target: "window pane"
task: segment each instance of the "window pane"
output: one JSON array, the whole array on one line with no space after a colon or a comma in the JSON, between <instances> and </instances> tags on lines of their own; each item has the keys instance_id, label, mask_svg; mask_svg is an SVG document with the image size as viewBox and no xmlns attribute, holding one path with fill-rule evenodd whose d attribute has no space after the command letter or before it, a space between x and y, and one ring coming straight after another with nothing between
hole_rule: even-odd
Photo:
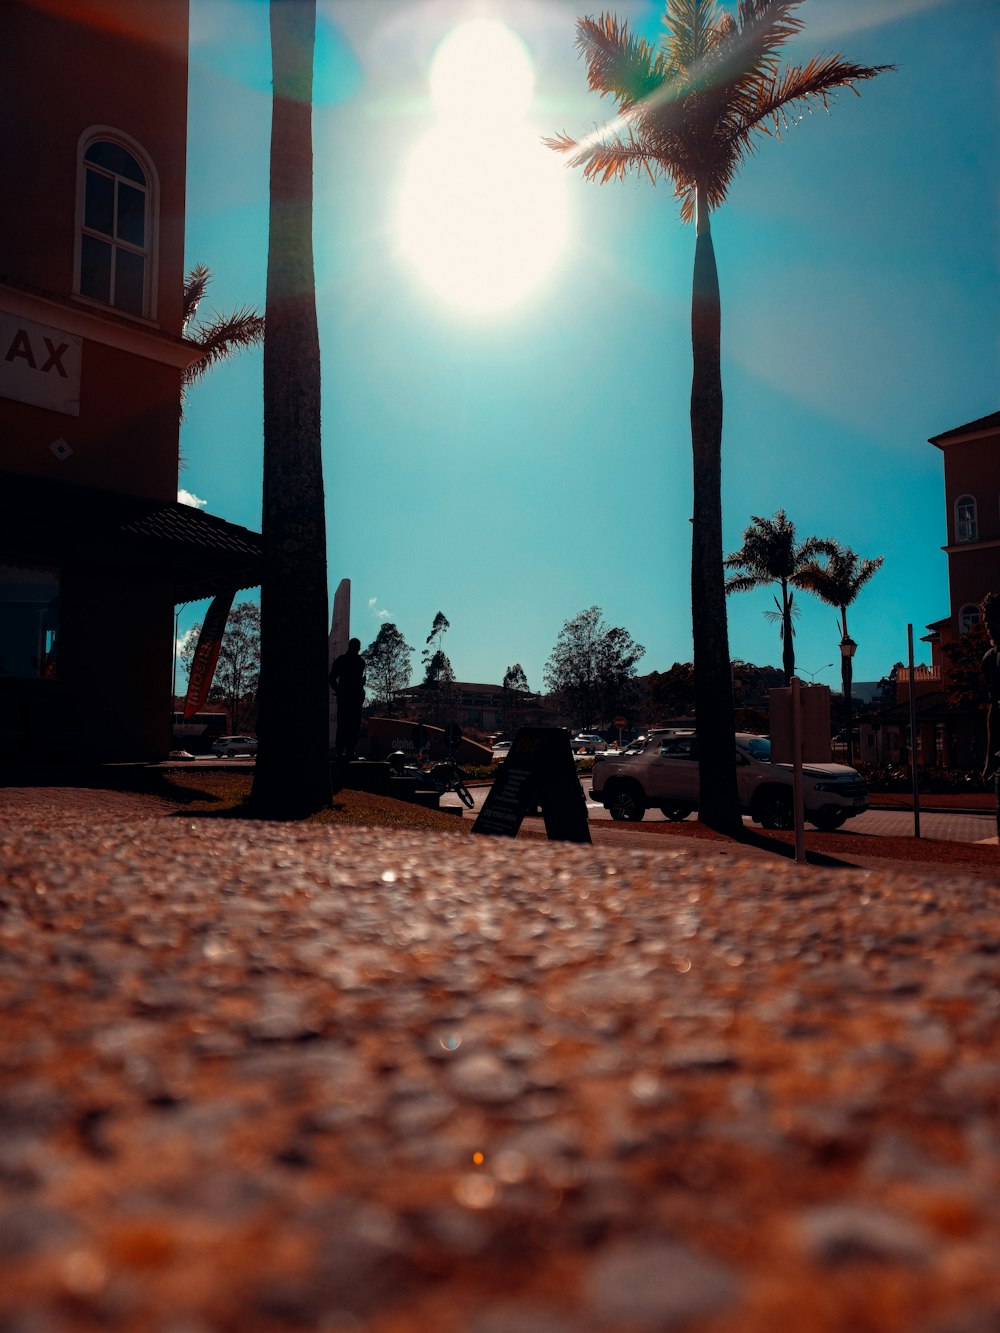
<instances>
[{"instance_id":1,"label":"window pane","mask_svg":"<svg viewBox=\"0 0 1000 1333\"><path fill-rule=\"evenodd\" d=\"M81 258L80 291L82 295L110 304L111 300L111 248L110 244L86 235L82 237Z\"/></svg>"},{"instance_id":2,"label":"window pane","mask_svg":"<svg viewBox=\"0 0 1000 1333\"><path fill-rule=\"evenodd\" d=\"M143 247L145 231L145 207L146 197L145 192L127 184L119 182L118 194L117 238L138 247Z\"/></svg>"},{"instance_id":3,"label":"window pane","mask_svg":"<svg viewBox=\"0 0 1000 1333\"><path fill-rule=\"evenodd\" d=\"M0 564L0 675L41 678L54 678L56 674L56 652L59 612L59 580L55 571L29 569Z\"/></svg>"},{"instance_id":4,"label":"window pane","mask_svg":"<svg viewBox=\"0 0 1000 1333\"><path fill-rule=\"evenodd\" d=\"M114 182L112 178L96 171L87 170L86 175L85 223L87 227L109 236L113 235L113 210Z\"/></svg>"},{"instance_id":5,"label":"window pane","mask_svg":"<svg viewBox=\"0 0 1000 1333\"><path fill-rule=\"evenodd\" d=\"M113 303L116 307L130 313L142 314L144 303L144 284L145 262L142 256L134 254L119 247L116 252L115 295Z\"/></svg>"},{"instance_id":6,"label":"window pane","mask_svg":"<svg viewBox=\"0 0 1000 1333\"><path fill-rule=\"evenodd\" d=\"M90 146L85 155L85 161L91 162L128 179L146 185L146 178L136 159L125 149L117 144L106 141L98 141Z\"/></svg>"},{"instance_id":7,"label":"window pane","mask_svg":"<svg viewBox=\"0 0 1000 1333\"><path fill-rule=\"evenodd\" d=\"M968 542L977 540L977 524L976 503L974 497L966 496L959 499L956 506L956 539L960 542Z\"/></svg>"}]
</instances>

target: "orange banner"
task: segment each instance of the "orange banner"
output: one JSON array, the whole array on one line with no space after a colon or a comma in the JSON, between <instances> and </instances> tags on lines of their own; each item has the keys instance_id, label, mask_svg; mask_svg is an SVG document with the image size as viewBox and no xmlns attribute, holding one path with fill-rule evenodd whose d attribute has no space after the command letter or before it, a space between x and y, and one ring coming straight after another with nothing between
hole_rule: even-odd
<instances>
[{"instance_id":1,"label":"orange banner","mask_svg":"<svg viewBox=\"0 0 1000 1333\"><path fill-rule=\"evenodd\" d=\"M192 663L184 709L185 721L201 709L207 698L220 652L223 635L234 596L234 591L216 595L210 606L203 624Z\"/></svg>"}]
</instances>

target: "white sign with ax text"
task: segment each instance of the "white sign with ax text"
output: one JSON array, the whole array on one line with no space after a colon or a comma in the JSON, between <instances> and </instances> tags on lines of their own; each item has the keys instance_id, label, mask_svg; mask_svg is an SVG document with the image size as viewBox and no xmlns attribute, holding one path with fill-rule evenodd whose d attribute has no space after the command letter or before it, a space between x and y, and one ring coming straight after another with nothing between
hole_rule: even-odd
<instances>
[{"instance_id":1,"label":"white sign with ax text","mask_svg":"<svg viewBox=\"0 0 1000 1333\"><path fill-rule=\"evenodd\" d=\"M0 397L6 398L73 416L79 416L82 354L82 338L0 310Z\"/></svg>"}]
</instances>

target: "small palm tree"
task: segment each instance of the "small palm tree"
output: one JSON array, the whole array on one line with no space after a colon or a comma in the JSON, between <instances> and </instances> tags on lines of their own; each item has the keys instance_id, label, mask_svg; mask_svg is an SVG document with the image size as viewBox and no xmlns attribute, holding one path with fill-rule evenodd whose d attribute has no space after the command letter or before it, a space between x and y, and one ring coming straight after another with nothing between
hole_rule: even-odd
<instances>
[{"instance_id":1,"label":"small palm tree","mask_svg":"<svg viewBox=\"0 0 1000 1333\"><path fill-rule=\"evenodd\" d=\"M856 599L860 591L883 565L884 557L862 559L849 547L835 545L829 553L825 566L815 560L807 562L798 573L798 586L811 592L825 602L837 608L840 613L841 642L850 644L847 619L847 609ZM852 685L852 661L849 653L841 652L843 698L849 711ZM850 743L850 726L847 735Z\"/></svg>"},{"instance_id":2,"label":"small palm tree","mask_svg":"<svg viewBox=\"0 0 1000 1333\"><path fill-rule=\"evenodd\" d=\"M664 34L657 50L611 14L578 20L578 45L587 62L590 90L615 99L618 115L609 125L578 142L564 134L546 141L594 181L622 179L631 172L672 180L683 222L696 221L692 319L693 368L691 410L693 464L692 603L701 821L736 836L741 828L733 762L734 721L724 583L721 505L722 393L720 359L721 324L718 279L710 226L710 211L724 203L729 186L760 133L780 134L790 104L827 102L831 91L870 79L892 66L863 66L834 56L814 58L802 66L781 68L779 51L803 26L794 13L803 0L740 0L735 18L715 0L665 0Z\"/></svg>"},{"instance_id":3,"label":"small palm tree","mask_svg":"<svg viewBox=\"0 0 1000 1333\"><path fill-rule=\"evenodd\" d=\"M832 559L837 547L832 540L810 537L797 544L795 528L783 509L779 509L772 519L754 516L743 534L743 547L724 559L724 568L742 571L726 579L726 592L744 592L778 583L781 597L775 597L776 611L765 614L779 623L783 649L783 669L786 687L794 673L793 616L798 613L794 605L792 587L801 587L804 569L816 563L816 556L827 555Z\"/></svg>"},{"instance_id":4,"label":"small palm tree","mask_svg":"<svg viewBox=\"0 0 1000 1333\"><path fill-rule=\"evenodd\" d=\"M182 372L181 383L182 413L186 390L217 364L239 351L262 342L264 337L265 320L254 307L245 306L230 314L222 314L205 324L194 324L198 308L212 279L211 271L206 265L198 264L186 275L183 296L183 335L201 349L201 355Z\"/></svg>"}]
</instances>

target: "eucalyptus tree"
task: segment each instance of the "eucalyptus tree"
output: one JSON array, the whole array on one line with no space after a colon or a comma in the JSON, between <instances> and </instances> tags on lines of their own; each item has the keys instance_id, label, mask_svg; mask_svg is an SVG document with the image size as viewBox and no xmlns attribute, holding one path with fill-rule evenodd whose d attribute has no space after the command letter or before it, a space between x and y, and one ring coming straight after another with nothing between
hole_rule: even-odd
<instances>
[{"instance_id":1,"label":"eucalyptus tree","mask_svg":"<svg viewBox=\"0 0 1000 1333\"><path fill-rule=\"evenodd\" d=\"M376 702L385 706L387 717L392 715L393 702L397 693L410 685L412 649L394 623L386 621L382 623L375 639L364 652L366 664L366 686Z\"/></svg>"},{"instance_id":2,"label":"eucalyptus tree","mask_svg":"<svg viewBox=\"0 0 1000 1333\"><path fill-rule=\"evenodd\" d=\"M301 818L330 805L328 642L328 603L325 512L320 429L320 364L312 238L313 188L312 95L316 0L270 0L273 89L270 164L270 204L264 352L264 461L262 526L264 553L261 604L261 661L258 730L260 745L250 800L255 813L268 818Z\"/></svg>"},{"instance_id":3,"label":"eucalyptus tree","mask_svg":"<svg viewBox=\"0 0 1000 1333\"><path fill-rule=\"evenodd\" d=\"M614 99L618 114L609 124L579 141L563 134L546 141L591 179L603 182L624 178L630 173L672 180L683 223L696 222L691 324L693 359L691 407L693 482L691 591L700 777L700 819L715 828L738 836L741 826L733 762L734 712L731 686L723 561L721 498L722 385L720 295L709 212L720 207L740 166L753 150L756 134L780 134L789 105L827 102L832 91L872 78L892 66L865 66L834 56L817 56L801 66L782 66L780 50L804 26L794 12L803 0L740 0L735 17L714 0L666 0L661 41L654 47L612 14L579 19L577 44L587 62L589 89Z\"/></svg>"},{"instance_id":4,"label":"eucalyptus tree","mask_svg":"<svg viewBox=\"0 0 1000 1333\"><path fill-rule=\"evenodd\" d=\"M601 607L592 606L565 622L544 669L544 680L548 690L559 697L563 707L583 730L591 730L600 712L621 696L636 676L636 665L646 650L623 627L609 628L603 620Z\"/></svg>"},{"instance_id":5,"label":"eucalyptus tree","mask_svg":"<svg viewBox=\"0 0 1000 1333\"><path fill-rule=\"evenodd\" d=\"M793 617L796 613L792 588L801 587L804 570L814 566L819 554L832 557L837 548L833 541L812 536L798 543L795 528L782 508L771 519L754 516L743 534L743 547L725 558L723 567L740 571L726 579L726 593L749 591L774 584L778 585L781 595L774 598L777 611L764 613L779 623L782 646L784 682L788 686L794 671Z\"/></svg>"},{"instance_id":6,"label":"eucalyptus tree","mask_svg":"<svg viewBox=\"0 0 1000 1333\"><path fill-rule=\"evenodd\" d=\"M230 610L221 642L218 660L207 696L210 701L225 703L230 730L239 733L247 724L245 717L256 701L260 663L260 608L254 601L242 601ZM202 627L200 623L192 627L179 654L182 665L190 672Z\"/></svg>"},{"instance_id":7,"label":"eucalyptus tree","mask_svg":"<svg viewBox=\"0 0 1000 1333\"><path fill-rule=\"evenodd\" d=\"M505 732L515 730L520 720L524 699L530 692L526 674L520 663L514 663L506 668L502 682L502 713Z\"/></svg>"}]
</instances>

